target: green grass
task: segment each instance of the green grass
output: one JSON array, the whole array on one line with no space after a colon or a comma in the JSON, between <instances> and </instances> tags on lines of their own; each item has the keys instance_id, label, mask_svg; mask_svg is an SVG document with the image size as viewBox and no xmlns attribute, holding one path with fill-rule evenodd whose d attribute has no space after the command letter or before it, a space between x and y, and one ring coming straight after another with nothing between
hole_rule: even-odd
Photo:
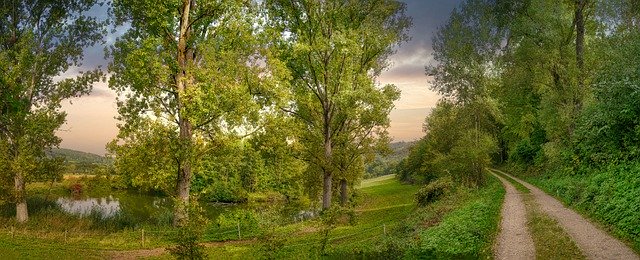
<instances>
[{"instance_id":1,"label":"green grass","mask_svg":"<svg viewBox=\"0 0 640 260\"><path fill-rule=\"evenodd\" d=\"M30 236L28 237L18 236L12 237L4 232L0 237L0 256L4 259L77 259L81 256L82 259L101 259L102 251L88 249L80 247L70 247L67 243L53 242L50 240L37 239Z\"/></svg>"},{"instance_id":2,"label":"green grass","mask_svg":"<svg viewBox=\"0 0 640 260\"><path fill-rule=\"evenodd\" d=\"M492 258L492 247L497 233L500 216L500 211L505 192L503 188L495 178L489 178L485 187L474 189L459 188L452 196L442 201L452 205L451 211L443 217L440 223L428 225L423 229L418 230L417 237L409 251L409 258L448 259L465 259L469 258L474 259L481 258L488 259Z\"/></svg>"},{"instance_id":3,"label":"green grass","mask_svg":"<svg viewBox=\"0 0 640 260\"><path fill-rule=\"evenodd\" d=\"M275 228L273 241L267 242L256 241L253 243L241 245L234 244L207 248L207 252L211 256L233 259L262 258L266 257L304 259L315 259L320 257L335 258L357 255L377 254L381 250L380 245L386 243L390 233L406 219L414 210L413 195L417 190L418 186L402 184L391 175L365 180L361 185L358 192L363 199L359 206L355 209L356 223L352 225L344 222L329 232L329 241L323 257L320 251L321 243L323 236L321 235L322 225L317 221L309 221Z\"/></svg>"},{"instance_id":4,"label":"green grass","mask_svg":"<svg viewBox=\"0 0 640 260\"><path fill-rule=\"evenodd\" d=\"M475 189L459 187L439 200L424 207L417 208L413 197L420 186L403 184L390 175L364 181L357 190L358 204L352 213L357 221L350 223L346 215L338 219L338 224L329 231L327 246L323 253L321 249L324 226L319 219L283 225L261 226L259 231L237 242L235 234L228 237L232 241L209 243L205 250L212 259L251 259L266 258L289 259L316 259L320 258L337 259L363 259L377 258L390 259L415 256L423 253L437 257L464 256L489 257L497 228L500 206L505 192L496 180L490 179L486 187ZM48 215L33 215L29 224L20 226L10 221L0 230L0 255L15 256L17 252L30 252L28 256L34 258L45 258L52 256L64 259L77 257L79 251L88 258L106 256L106 250L135 250L143 248L160 248L172 245L171 227L143 226L132 228L108 229L86 220L71 217L53 212ZM146 232L145 246L141 245L140 237L142 227ZM169 254L150 257L154 259L170 259ZM15 224L17 228L15 238L11 236L10 229ZM64 241L64 230L68 230L68 238ZM254 215L261 222L264 215Z\"/></svg>"},{"instance_id":5,"label":"green grass","mask_svg":"<svg viewBox=\"0 0 640 260\"><path fill-rule=\"evenodd\" d=\"M537 259L584 259L586 258L571 238L560 226L557 221L541 211L529 189L512 178L497 170L492 171L508 181L513 184L516 189L522 193L524 202L527 210L527 224L535 245Z\"/></svg>"},{"instance_id":6,"label":"green grass","mask_svg":"<svg viewBox=\"0 0 640 260\"><path fill-rule=\"evenodd\" d=\"M532 234L535 246L537 259L587 259L585 257L575 243L570 237L559 225L556 221L545 214L541 212L539 208L532 208L533 204L531 196L530 194L525 197L530 197L525 202L528 207L527 214L528 222L528 226Z\"/></svg>"}]
</instances>

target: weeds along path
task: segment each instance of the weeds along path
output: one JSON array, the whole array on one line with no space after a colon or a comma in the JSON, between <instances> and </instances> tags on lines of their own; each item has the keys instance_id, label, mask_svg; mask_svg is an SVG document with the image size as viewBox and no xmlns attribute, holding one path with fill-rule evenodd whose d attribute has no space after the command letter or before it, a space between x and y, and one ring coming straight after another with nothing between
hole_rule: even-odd
<instances>
[{"instance_id":1,"label":"weeds along path","mask_svg":"<svg viewBox=\"0 0 640 260\"><path fill-rule=\"evenodd\" d=\"M526 207L521 194L511 183L494 173L491 173L500 180L505 188L506 192L501 212L500 231L498 235L497 242L494 252L496 259L534 259L536 255L534 243L530 233L527 227Z\"/></svg>"},{"instance_id":2,"label":"weeds along path","mask_svg":"<svg viewBox=\"0 0 640 260\"><path fill-rule=\"evenodd\" d=\"M530 190L533 195L535 200L543 211L557 221L567 233L571 236L578 246L588 259L640 259L628 246L611 236L575 212L563 206L559 201L548 195L536 187L528 183L503 172L497 171L515 180L523 185Z\"/></svg>"}]
</instances>

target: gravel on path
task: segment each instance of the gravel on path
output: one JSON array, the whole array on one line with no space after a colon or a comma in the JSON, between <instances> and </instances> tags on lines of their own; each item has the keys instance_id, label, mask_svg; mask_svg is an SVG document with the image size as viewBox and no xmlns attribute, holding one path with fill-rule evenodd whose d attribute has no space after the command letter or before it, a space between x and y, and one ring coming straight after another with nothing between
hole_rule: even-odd
<instances>
[{"instance_id":1,"label":"gravel on path","mask_svg":"<svg viewBox=\"0 0 640 260\"><path fill-rule=\"evenodd\" d=\"M506 192L501 212L501 216L500 231L498 235L497 242L494 252L496 259L535 259L535 248L533 240L527 226L526 209L521 193L509 182L498 175L494 174L502 183L505 188Z\"/></svg>"},{"instance_id":2,"label":"gravel on path","mask_svg":"<svg viewBox=\"0 0 640 260\"><path fill-rule=\"evenodd\" d=\"M502 173L514 179L529 189L534 196L535 201L539 204L541 209L547 214L556 220L559 224L572 238L588 259L626 259L631 260L640 258L635 252L622 242L608 234L572 210L568 209L556 199L548 195L538 188L526 182L500 171Z\"/></svg>"}]
</instances>

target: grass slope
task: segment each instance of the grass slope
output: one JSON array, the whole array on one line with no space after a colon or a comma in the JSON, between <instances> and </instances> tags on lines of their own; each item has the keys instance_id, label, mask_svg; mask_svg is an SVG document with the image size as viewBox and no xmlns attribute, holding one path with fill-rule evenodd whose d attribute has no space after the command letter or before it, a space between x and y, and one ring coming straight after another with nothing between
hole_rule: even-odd
<instances>
[{"instance_id":1,"label":"grass slope","mask_svg":"<svg viewBox=\"0 0 640 260\"><path fill-rule=\"evenodd\" d=\"M450 211L441 221L432 227L428 226L423 229L418 229L417 238L409 251L408 258L435 259L492 259L492 247L497 234L500 217L500 211L505 192L498 180L494 178L488 178L487 185L479 189L458 188L456 193L422 210L428 212L443 206L438 203L445 203ZM431 224L430 219L426 217L427 223Z\"/></svg>"}]
</instances>

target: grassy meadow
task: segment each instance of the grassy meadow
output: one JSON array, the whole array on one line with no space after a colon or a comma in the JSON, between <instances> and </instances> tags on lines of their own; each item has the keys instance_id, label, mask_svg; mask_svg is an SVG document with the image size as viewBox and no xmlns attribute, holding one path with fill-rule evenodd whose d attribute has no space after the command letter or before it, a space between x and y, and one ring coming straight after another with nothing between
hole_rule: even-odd
<instances>
[{"instance_id":1,"label":"grassy meadow","mask_svg":"<svg viewBox=\"0 0 640 260\"><path fill-rule=\"evenodd\" d=\"M487 186L479 189L458 187L440 199L424 207L417 207L413 197L420 186L400 183L392 174L363 181L357 190L355 208L341 211L330 225L324 216L309 220L286 223L275 221L271 210L281 210L266 208L264 212L241 210L231 214L222 214L216 220L206 220L201 241L209 258L242 259L283 258L287 259L348 258L382 258L389 259L420 256L490 258L492 245L497 231L500 207L504 192L497 180L490 178ZM49 193L47 185L34 185L30 202L32 219L26 225L17 225L10 216L11 207L4 207L0 229L0 255L16 258L47 258L72 259L81 254L85 258L107 258L123 254L133 254L147 258L169 259L173 257L163 249L175 245L174 238L177 230L161 222L131 223L126 216L117 215L111 218L103 219L97 216L79 217L62 212L43 198ZM53 193L64 191L60 184L53 185ZM238 237L235 223L241 223L242 236Z\"/></svg>"}]
</instances>

